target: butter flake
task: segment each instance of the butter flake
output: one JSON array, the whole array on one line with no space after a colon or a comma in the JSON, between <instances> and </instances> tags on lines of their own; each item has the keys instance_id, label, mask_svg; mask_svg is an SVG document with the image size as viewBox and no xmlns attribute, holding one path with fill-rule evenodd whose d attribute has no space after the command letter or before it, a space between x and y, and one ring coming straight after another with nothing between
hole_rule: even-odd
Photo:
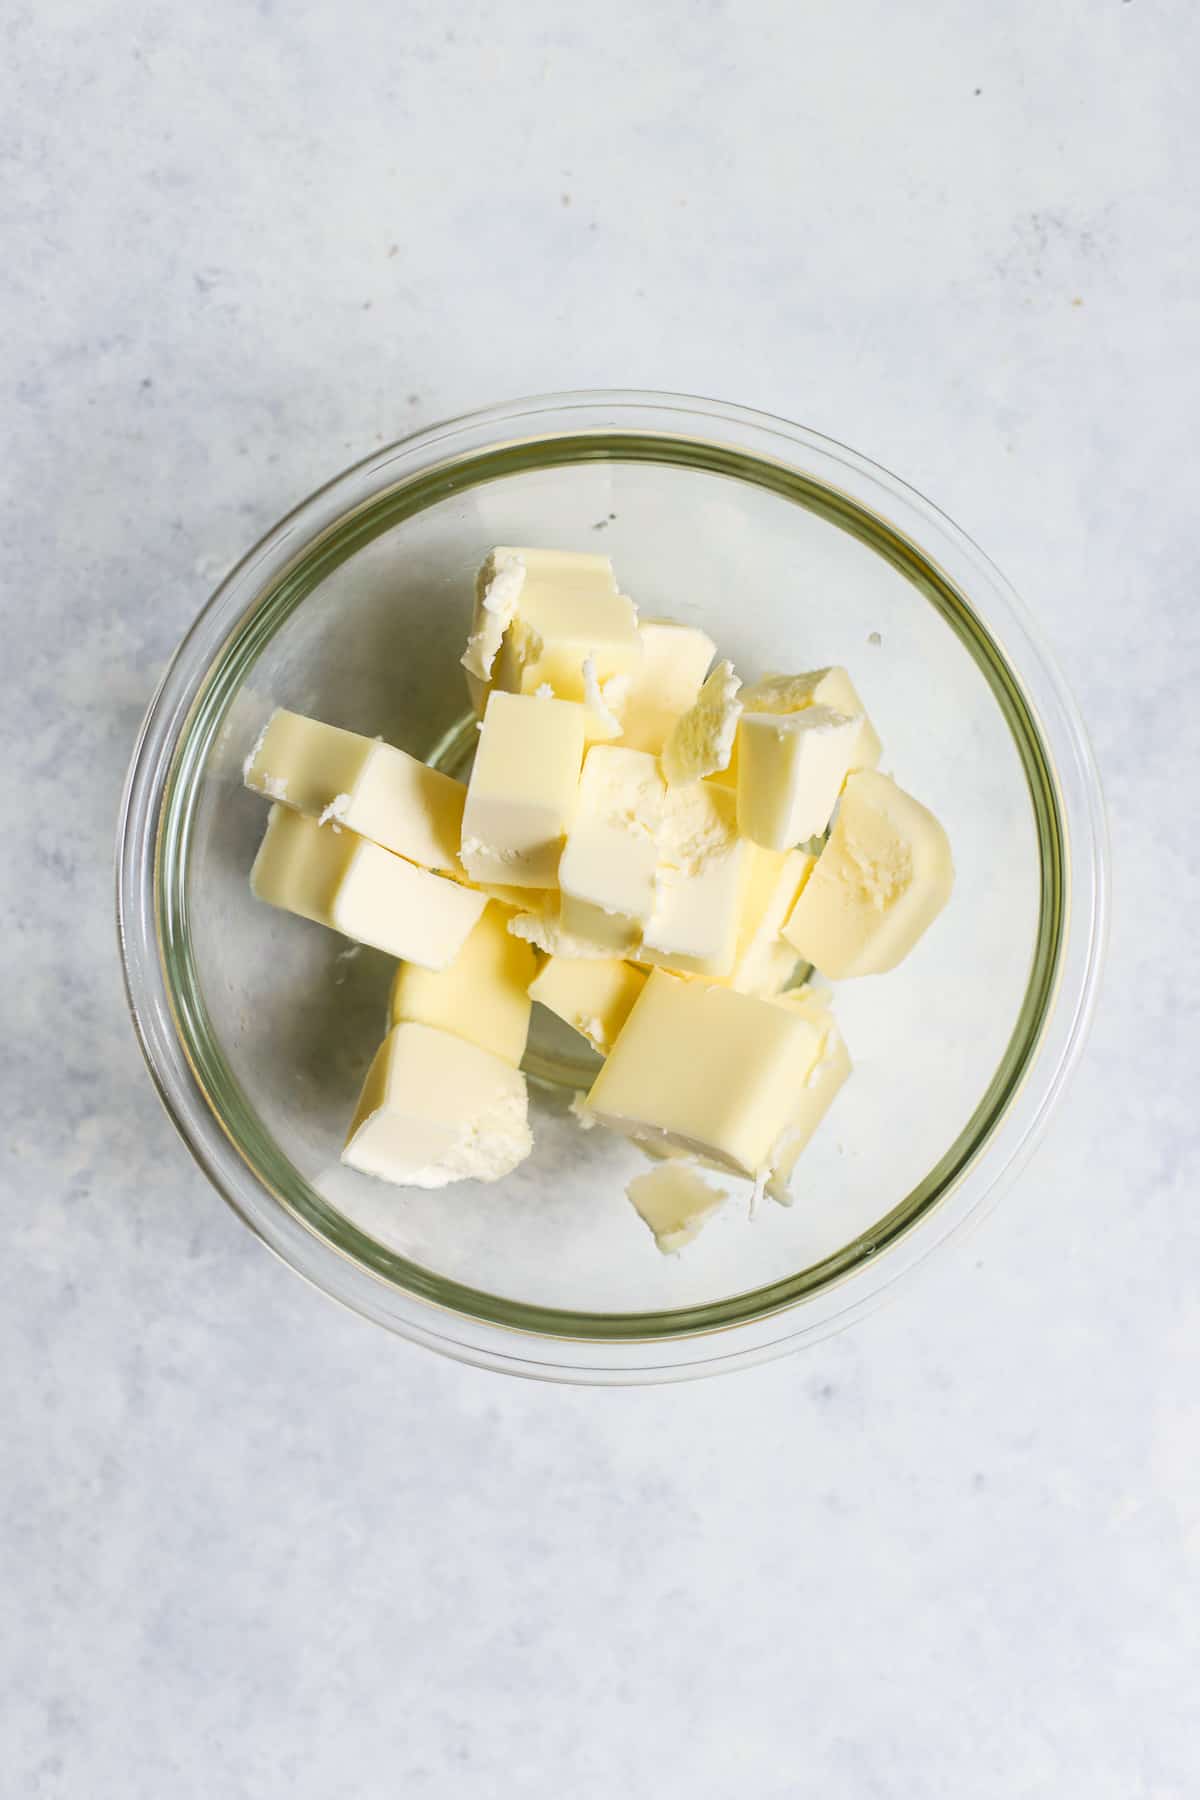
<instances>
[{"instance_id":1,"label":"butter flake","mask_svg":"<svg viewBox=\"0 0 1200 1800\"><path fill-rule=\"evenodd\" d=\"M483 683L490 681L495 660L507 631L515 615L526 576L526 566L523 558L512 552L501 554L493 552L480 572L475 622L460 663L468 673Z\"/></svg>"},{"instance_id":2,"label":"butter flake","mask_svg":"<svg viewBox=\"0 0 1200 1800\"><path fill-rule=\"evenodd\" d=\"M743 709L738 695L742 684L728 660L718 663L701 688L694 705L678 720L666 742L662 754L663 773L670 786L691 783L727 769L730 763L739 719Z\"/></svg>"}]
</instances>

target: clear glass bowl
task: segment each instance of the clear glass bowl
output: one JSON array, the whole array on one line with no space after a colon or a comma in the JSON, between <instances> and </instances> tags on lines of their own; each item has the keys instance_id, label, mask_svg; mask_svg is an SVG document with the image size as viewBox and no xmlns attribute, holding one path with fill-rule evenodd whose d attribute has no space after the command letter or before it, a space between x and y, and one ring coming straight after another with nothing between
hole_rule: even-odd
<instances>
[{"instance_id":1,"label":"clear glass bowl","mask_svg":"<svg viewBox=\"0 0 1200 1800\"><path fill-rule=\"evenodd\" d=\"M151 705L133 757L120 825L117 913L131 1009L150 1071L181 1134L218 1191L283 1260L354 1310L430 1347L496 1370L575 1381L650 1381L718 1371L786 1350L847 1323L983 1205L1032 1145L1079 1050L1096 988L1106 913L1106 835L1096 772L1072 700L1010 588L978 549L928 502L861 456L786 422L704 399L617 392L543 397L453 420L380 452L330 483L279 524L224 581L180 646ZM837 1008L857 1069L799 1166L794 1207L729 1205L682 1257L662 1258L623 1194L640 1154L601 1131L582 1133L567 1103L589 1076L587 1060L540 1019L528 1056L537 1149L504 1183L427 1193L381 1186L340 1166L339 1151L362 1075L383 1031L388 959L252 900L246 878L266 815L241 784L241 760L277 703L389 740L453 770L474 742L459 663L477 563L495 541L606 550L643 612L702 624L744 674L844 662L885 742L885 766L942 817L954 847L958 884L950 907L900 971L838 986Z\"/></svg>"}]
</instances>

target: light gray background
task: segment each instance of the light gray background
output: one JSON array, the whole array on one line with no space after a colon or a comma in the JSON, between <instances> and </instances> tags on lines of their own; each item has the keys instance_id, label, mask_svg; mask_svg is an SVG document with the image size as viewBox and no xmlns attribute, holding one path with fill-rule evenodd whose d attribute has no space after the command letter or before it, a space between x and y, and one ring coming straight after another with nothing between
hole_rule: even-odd
<instances>
[{"instance_id":1,"label":"light gray background","mask_svg":"<svg viewBox=\"0 0 1200 1800\"><path fill-rule=\"evenodd\" d=\"M1198 17L1192 0L740 0L367 4L19 0L7 9L2 73L3 674L0 899L3 1244L0 1248L0 1790L56 1800L374 1800L374 1796L781 1796L1175 1798L1200 1786L1195 1704L1200 1598L1200 1301L1197 1297L1197 403ZM224 568L285 509L352 458L441 415L526 391L591 383L709 391L797 418L869 452L928 492L989 549L1039 614L1085 706L1108 788L1117 880L1110 971L1089 1055L1043 1151L989 1224L874 1319L802 1357L713 1383L641 1392L541 1389L446 1364L343 1315L273 1262L210 1194L157 1108L123 1016L111 923L110 836L127 752L161 662Z\"/></svg>"}]
</instances>

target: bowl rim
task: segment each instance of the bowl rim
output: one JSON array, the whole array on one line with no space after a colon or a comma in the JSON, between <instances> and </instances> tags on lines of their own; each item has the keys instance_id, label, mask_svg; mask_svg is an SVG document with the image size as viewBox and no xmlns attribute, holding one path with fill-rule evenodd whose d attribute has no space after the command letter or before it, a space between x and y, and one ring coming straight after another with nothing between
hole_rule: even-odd
<instances>
[{"instance_id":1,"label":"bowl rim","mask_svg":"<svg viewBox=\"0 0 1200 1800\"><path fill-rule=\"evenodd\" d=\"M1099 778L1079 713L1036 626L1006 580L973 541L922 495L869 459L812 430L752 409L697 397L625 389L538 395L456 416L384 446L325 483L264 534L217 588L177 647L150 702L133 753L119 815L116 868L118 936L131 1019L152 1080L171 1119L209 1181L263 1242L314 1285L360 1314L441 1352L493 1369L574 1382L633 1382L683 1378L757 1362L844 1327L892 1292L898 1279L992 1205L1033 1149L1081 1052L1097 995L1108 919L1108 844ZM410 496L501 453L576 460L581 442L594 454L620 444L651 461L666 456L665 445L704 451L706 469L722 454L766 484L808 482L880 526L929 578L941 583L992 642L1027 712L1052 783L1063 894L1056 950L1042 1009L1010 1094L965 1163L916 1216L891 1233L880 1222L851 1242L852 1264L813 1288L723 1322L703 1323L714 1308L686 1308L678 1315L573 1315L556 1309L503 1306L507 1319L465 1310L443 1296L472 1293L434 1277L431 1293L400 1286L314 1228L254 1166L200 1074L169 973L173 916L164 903L163 829L192 727L232 645L252 634L299 569L313 569L323 545L349 543L353 523L392 496ZM657 1318L683 1321L662 1331L638 1329ZM749 1301L786 1283L734 1297Z\"/></svg>"}]
</instances>

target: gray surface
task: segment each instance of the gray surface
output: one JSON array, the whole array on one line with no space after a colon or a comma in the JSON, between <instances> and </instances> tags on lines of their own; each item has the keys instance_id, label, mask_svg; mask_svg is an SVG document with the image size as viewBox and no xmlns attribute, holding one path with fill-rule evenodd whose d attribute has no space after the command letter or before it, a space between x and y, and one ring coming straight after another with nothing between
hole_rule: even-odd
<instances>
[{"instance_id":1,"label":"gray surface","mask_svg":"<svg viewBox=\"0 0 1200 1800\"><path fill-rule=\"evenodd\" d=\"M1198 646L1195 582L1197 15L1189 4L1082 0L911 9L886 4L447 7L19 4L5 44L2 514L5 584L2 1133L0 1782L6 1795L361 1800L383 1795L992 1797L1055 1794L1166 1800L1200 1785L1194 1706L1200 1550L1196 1153ZM1110 973L1089 1056L1044 1150L990 1223L879 1317L801 1358L716 1383L643 1393L539 1389L444 1364L340 1314L263 1254L206 1189L156 1107L123 1017L110 923L110 837L125 756L160 663L220 572L256 534L329 472L412 426L498 396L571 384L640 384L715 392L806 420L903 472L984 542L1046 623L1091 721L1113 812L1116 902Z\"/></svg>"}]
</instances>

